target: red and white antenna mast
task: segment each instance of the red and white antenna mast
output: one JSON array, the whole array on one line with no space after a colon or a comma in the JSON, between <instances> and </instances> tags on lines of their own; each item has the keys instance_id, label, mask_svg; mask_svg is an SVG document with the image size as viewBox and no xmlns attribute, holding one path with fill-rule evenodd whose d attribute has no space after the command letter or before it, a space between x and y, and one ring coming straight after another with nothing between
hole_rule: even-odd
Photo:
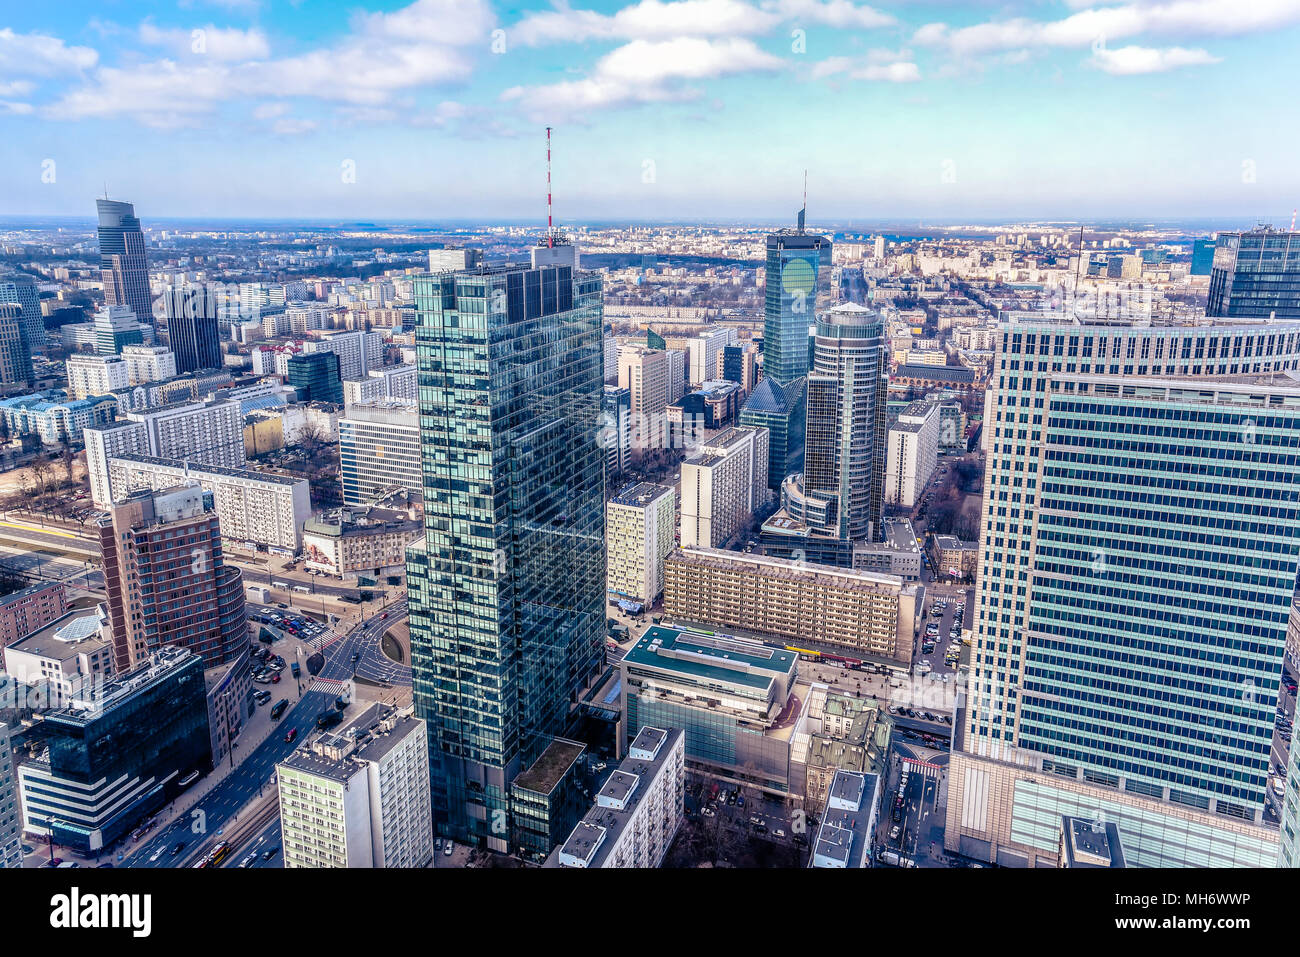
<instances>
[{"instance_id":1,"label":"red and white antenna mast","mask_svg":"<svg viewBox=\"0 0 1300 957\"><path fill-rule=\"evenodd\" d=\"M1293 208L1293 213L1290 227L1290 231L1295 232L1297 210Z\"/></svg>"},{"instance_id":2,"label":"red and white antenna mast","mask_svg":"<svg viewBox=\"0 0 1300 957\"><path fill-rule=\"evenodd\" d=\"M547 212L548 216L547 239L547 248L553 248L554 242L554 233L552 211L551 162L551 127L547 126L546 131L547 153Z\"/></svg>"}]
</instances>

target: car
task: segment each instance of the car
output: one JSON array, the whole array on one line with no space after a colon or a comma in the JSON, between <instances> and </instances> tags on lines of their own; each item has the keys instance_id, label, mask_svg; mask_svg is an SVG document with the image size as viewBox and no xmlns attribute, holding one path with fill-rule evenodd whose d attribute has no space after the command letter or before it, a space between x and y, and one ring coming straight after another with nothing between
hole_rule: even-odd
<instances>
[{"instance_id":1,"label":"car","mask_svg":"<svg viewBox=\"0 0 1300 957\"><path fill-rule=\"evenodd\" d=\"M897 824L891 827L889 834L890 840L897 840L901 833L901 828Z\"/></svg>"},{"instance_id":2,"label":"car","mask_svg":"<svg viewBox=\"0 0 1300 957\"><path fill-rule=\"evenodd\" d=\"M289 730L284 739L286 743L293 743L298 735L298 728L294 728Z\"/></svg>"},{"instance_id":3,"label":"car","mask_svg":"<svg viewBox=\"0 0 1300 957\"><path fill-rule=\"evenodd\" d=\"M58 857L52 857L45 866L49 867L53 867L57 868L63 863L63 859Z\"/></svg>"},{"instance_id":4,"label":"car","mask_svg":"<svg viewBox=\"0 0 1300 957\"><path fill-rule=\"evenodd\" d=\"M351 656L351 662L358 662L361 656L359 652L354 652Z\"/></svg>"},{"instance_id":5,"label":"car","mask_svg":"<svg viewBox=\"0 0 1300 957\"><path fill-rule=\"evenodd\" d=\"M172 856L177 856L187 847L186 842L179 842L174 845L171 852Z\"/></svg>"},{"instance_id":6,"label":"car","mask_svg":"<svg viewBox=\"0 0 1300 957\"><path fill-rule=\"evenodd\" d=\"M736 800L736 807L742 808L746 805L743 796L738 796Z\"/></svg>"},{"instance_id":7,"label":"car","mask_svg":"<svg viewBox=\"0 0 1300 957\"><path fill-rule=\"evenodd\" d=\"M773 831L774 836L778 838L783 838L787 835L783 828L778 828Z\"/></svg>"},{"instance_id":8,"label":"car","mask_svg":"<svg viewBox=\"0 0 1300 957\"><path fill-rule=\"evenodd\" d=\"M248 868L256 860L257 856L256 852L253 852L242 859L238 865L239 868Z\"/></svg>"},{"instance_id":9,"label":"car","mask_svg":"<svg viewBox=\"0 0 1300 957\"><path fill-rule=\"evenodd\" d=\"M729 806L733 806L736 804L737 796L735 792L730 792L728 795L727 802Z\"/></svg>"},{"instance_id":10,"label":"car","mask_svg":"<svg viewBox=\"0 0 1300 957\"><path fill-rule=\"evenodd\" d=\"M270 681L272 684L279 683L281 679L280 674L277 672L271 676Z\"/></svg>"},{"instance_id":11,"label":"car","mask_svg":"<svg viewBox=\"0 0 1300 957\"><path fill-rule=\"evenodd\" d=\"M288 704L288 699L282 699L273 706L270 712L271 720L278 720L287 708Z\"/></svg>"},{"instance_id":12,"label":"car","mask_svg":"<svg viewBox=\"0 0 1300 957\"><path fill-rule=\"evenodd\" d=\"M381 620L385 619L389 616L387 612L383 612L380 616Z\"/></svg>"},{"instance_id":13,"label":"car","mask_svg":"<svg viewBox=\"0 0 1300 957\"><path fill-rule=\"evenodd\" d=\"M711 807L705 806L701 811L702 816L707 817L713 817L717 814Z\"/></svg>"},{"instance_id":14,"label":"car","mask_svg":"<svg viewBox=\"0 0 1300 957\"><path fill-rule=\"evenodd\" d=\"M443 854L448 857L452 856L455 847L454 842L449 839L445 843L443 849Z\"/></svg>"},{"instance_id":15,"label":"car","mask_svg":"<svg viewBox=\"0 0 1300 957\"><path fill-rule=\"evenodd\" d=\"M271 847L262 854L263 860L271 860L279 851L279 845Z\"/></svg>"}]
</instances>

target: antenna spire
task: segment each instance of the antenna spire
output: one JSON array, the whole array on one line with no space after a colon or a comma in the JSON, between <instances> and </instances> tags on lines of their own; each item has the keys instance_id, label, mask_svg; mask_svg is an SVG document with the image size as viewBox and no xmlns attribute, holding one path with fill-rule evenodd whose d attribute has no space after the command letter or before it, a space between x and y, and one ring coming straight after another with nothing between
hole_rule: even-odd
<instances>
[{"instance_id":1,"label":"antenna spire","mask_svg":"<svg viewBox=\"0 0 1300 957\"><path fill-rule=\"evenodd\" d=\"M547 153L547 214L548 218L547 235L547 248L553 248L554 242L554 232L552 212L551 148L551 127L547 126L546 131Z\"/></svg>"},{"instance_id":2,"label":"antenna spire","mask_svg":"<svg viewBox=\"0 0 1300 957\"><path fill-rule=\"evenodd\" d=\"M1293 212L1291 222L1290 229L1293 233L1295 231L1297 210L1293 208Z\"/></svg>"}]
</instances>

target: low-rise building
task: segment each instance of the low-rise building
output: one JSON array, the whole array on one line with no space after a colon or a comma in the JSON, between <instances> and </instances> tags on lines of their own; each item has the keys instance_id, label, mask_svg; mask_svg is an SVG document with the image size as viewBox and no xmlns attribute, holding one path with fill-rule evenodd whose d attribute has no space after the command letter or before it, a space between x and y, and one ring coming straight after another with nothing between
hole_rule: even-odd
<instances>
[{"instance_id":1,"label":"low-rise building","mask_svg":"<svg viewBox=\"0 0 1300 957\"><path fill-rule=\"evenodd\" d=\"M879 775L840 770L835 772L828 794L826 806L811 851L809 866L817 868L862 868L871 866L871 836L874 832L879 809L880 781Z\"/></svg>"},{"instance_id":2,"label":"low-rise building","mask_svg":"<svg viewBox=\"0 0 1300 957\"><path fill-rule=\"evenodd\" d=\"M733 627L790 640L832 646L854 655L911 663L916 625L924 592L921 584L904 582L900 577L784 559L706 549L682 548L671 554L665 564L664 613L680 620Z\"/></svg>"},{"instance_id":3,"label":"low-rise building","mask_svg":"<svg viewBox=\"0 0 1300 957\"><path fill-rule=\"evenodd\" d=\"M638 731L626 757L597 794L595 804L547 861L548 867L602 868L653 868L661 865L684 818L685 759L684 734L680 729L645 726Z\"/></svg>"},{"instance_id":4,"label":"low-rise building","mask_svg":"<svg viewBox=\"0 0 1300 957\"><path fill-rule=\"evenodd\" d=\"M388 519L375 521L364 519L364 510L342 509L332 514L309 518L302 525L302 544L306 567L341 578L350 575L379 575L404 569L406 547L423 534L423 522L412 519Z\"/></svg>"},{"instance_id":5,"label":"low-rise building","mask_svg":"<svg viewBox=\"0 0 1300 957\"><path fill-rule=\"evenodd\" d=\"M964 542L954 536L933 536L930 552L931 561L936 575L947 579L964 579L975 575L978 566L979 542Z\"/></svg>"},{"instance_id":6,"label":"low-rise building","mask_svg":"<svg viewBox=\"0 0 1300 957\"><path fill-rule=\"evenodd\" d=\"M63 617L67 611L66 588L59 582L43 582L26 587L0 598L0 648L5 647Z\"/></svg>"},{"instance_id":7,"label":"low-rise building","mask_svg":"<svg viewBox=\"0 0 1300 957\"><path fill-rule=\"evenodd\" d=\"M113 674L113 648L107 637L108 615L101 605L96 611L68 613L4 648L4 670L18 682L40 690L46 701L57 707L67 700L92 694L96 684L106 681Z\"/></svg>"}]
</instances>

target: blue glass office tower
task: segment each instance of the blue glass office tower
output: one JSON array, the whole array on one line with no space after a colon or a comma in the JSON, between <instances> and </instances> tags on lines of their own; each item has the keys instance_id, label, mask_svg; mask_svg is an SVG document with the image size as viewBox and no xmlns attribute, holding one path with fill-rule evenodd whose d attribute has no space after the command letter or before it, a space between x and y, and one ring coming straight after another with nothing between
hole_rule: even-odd
<instances>
[{"instance_id":1,"label":"blue glass office tower","mask_svg":"<svg viewBox=\"0 0 1300 957\"><path fill-rule=\"evenodd\" d=\"M1019 710L1019 746L1046 756L1045 769L1144 794L1216 813L1259 822L1264 808L1287 627L1300 557L1300 388L1060 375L1052 381L1046 413Z\"/></svg>"},{"instance_id":2,"label":"blue glass office tower","mask_svg":"<svg viewBox=\"0 0 1300 957\"><path fill-rule=\"evenodd\" d=\"M16 274L0 275L0 303L17 303L21 308L22 325L29 350L42 347L47 343L40 305L39 293L33 280L27 277Z\"/></svg>"},{"instance_id":3,"label":"blue glass office tower","mask_svg":"<svg viewBox=\"0 0 1300 957\"><path fill-rule=\"evenodd\" d=\"M805 233L801 227L795 231L781 231L769 235L766 240L764 353L764 376L782 384L787 384L807 374L809 367L809 330L814 321L817 294L826 292L831 262L831 243L828 238Z\"/></svg>"},{"instance_id":4,"label":"blue glass office tower","mask_svg":"<svg viewBox=\"0 0 1300 957\"><path fill-rule=\"evenodd\" d=\"M1198 239L1193 241L1190 269L1190 275L1202 275L1209 276L1212 272L1214 253L1217 242L1213 239Z\"/></svg>"},{"instance_id":5,"label":"blue glass office tower","mask_svg":"<svg viewBox=\"0 0 1300 957\"><path fill-rule=\"evenodd\" d=\"M417 714L429 723L435 827L441 834L498 850L509 849L511 784L567 726L574 693L589 683L600 667L605 622L604 475L606 452L598 442L603 391L602 281L564 265L502 267L416 278L417 354L426 533L424 542L407 550L414 698Z\"/></svg>"},{"instance_id":6,"label":"blue glass office tower","mask_svg":"<svg viewBox=\"0 0 1300 957\"><path fill-rule=\"evenodd\" d=\"M1300 319L1300 233L1263 227L1244 232L1219 234L1214 254L1207 304L1207 315L1220 317Z\"/></svg>"},{"instance_id":7,"label":"blue glass office tower","mask_svg":"<svg viewBox=\"0 0 1300 957\"><path fill-rule=\"evenodd\" d=\"M287 383L298 391L299 402L325 402L343 405L343 395L339 356L332 352L317 352L292 356L287 363Z\"/></svg>"}]
</instances>

